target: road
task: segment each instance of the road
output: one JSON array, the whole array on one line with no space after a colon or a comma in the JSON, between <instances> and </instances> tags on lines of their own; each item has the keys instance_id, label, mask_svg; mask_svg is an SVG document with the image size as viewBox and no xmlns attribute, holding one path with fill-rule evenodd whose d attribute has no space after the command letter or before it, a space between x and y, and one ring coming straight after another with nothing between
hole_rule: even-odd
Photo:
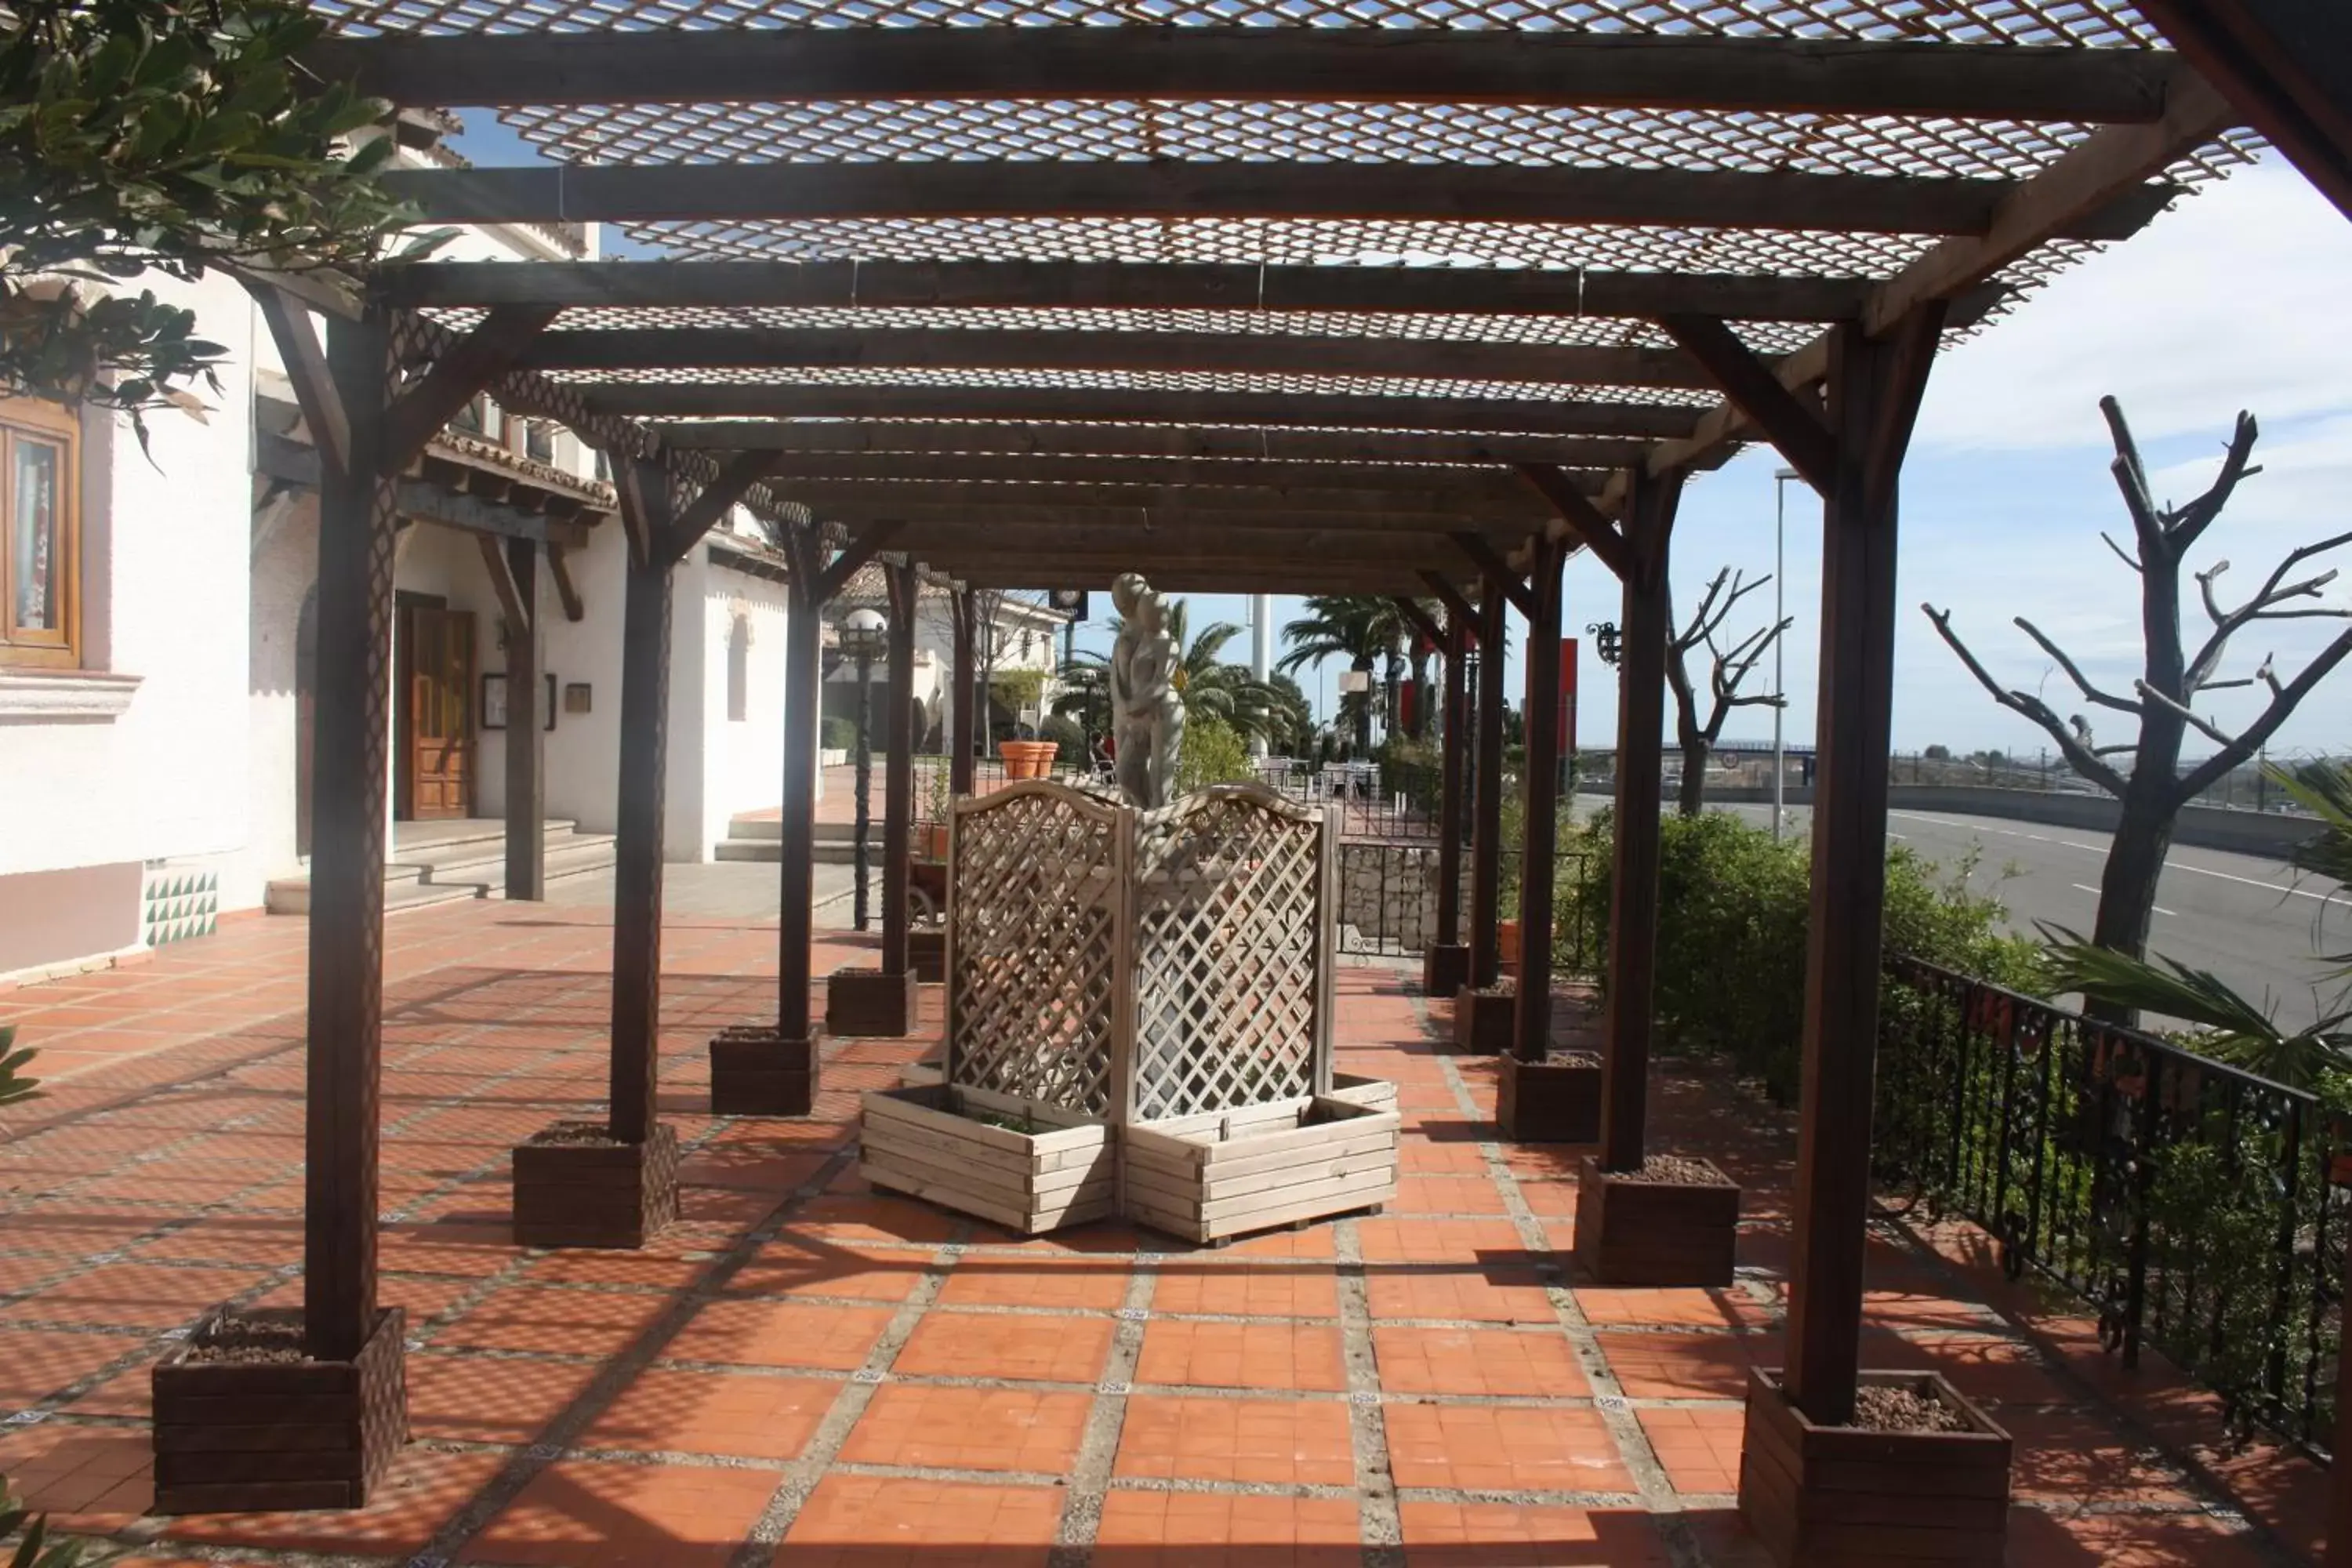
<instances>
[{"instance_id":1,"label":"road","mask_svg":"<svg viewBox=\"0 0 2352 1568\"><path fill-rule=\"evenodd\" d=\"M2281 1023L2298 1027L2315 1018L2321 998L2313 991L2315 937L2323 936L2330 952L2352 946L2352 909L2340 898L2326 906L2324 934L2318 926L2324 883L2297 887L2291 873L2267 858L2175 847L2159 884L2150 950L2215 973L2250 998L2267 999ZM2096 910L2097 889L2111 841L2106 834L2021 822L1896 810L1889 813L1889 839L1948 869L1957 867L1973 848L1980 853L1972 885L2002 900L2013 928L2031 935L2043 920L2087 934ZM1761 826L1770 822L1769 805L1719 806ZM1790 830L1805 832L1810 810L1790 807Z\"/></svg>"}]
</instances>

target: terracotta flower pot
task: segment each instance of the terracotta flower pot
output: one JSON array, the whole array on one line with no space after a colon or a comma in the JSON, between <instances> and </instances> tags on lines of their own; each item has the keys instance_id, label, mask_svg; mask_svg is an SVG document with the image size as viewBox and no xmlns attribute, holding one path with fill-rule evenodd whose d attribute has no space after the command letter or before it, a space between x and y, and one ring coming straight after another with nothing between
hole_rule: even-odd
<instances>
[{"instance_id":1,"label":"terracotta flower pot","mask_svg":"<svg viewBox=\"0 0 2352 1568\"><path fill-rule=\"evenodd\" d=\"M1517 974L1520 957L1520 923L1515 920L1497 921L1496 929L1496 946L1498 962L1505 974Z\"/></svg>"},{"instance_id":2,"label":"terracotta flower pot","mask_svg":"<svg viewBox=\"0 0 2352 1568\"><path fill-rule=\"evenodd\" d=\"M1058 750L1057 742L1007 740L999 743L999 753L1004 764L1007 780L1043 779L1050 774L1052 763Z\"/></svg>"}]
</instances>

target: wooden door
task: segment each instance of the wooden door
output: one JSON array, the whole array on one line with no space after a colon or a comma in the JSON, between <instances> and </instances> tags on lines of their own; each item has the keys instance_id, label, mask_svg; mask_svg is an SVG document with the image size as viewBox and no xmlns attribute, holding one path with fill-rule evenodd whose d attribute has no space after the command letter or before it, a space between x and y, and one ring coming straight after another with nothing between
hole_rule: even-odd
<instances>
[{"instance_id":1,"label":"wooden door","mask_svg":"<svg viewBox=\"0 0 2352 1568\"><path fill-rule=\"evenodd\" d=\"M475 741L471 699L474 683L475 616L469 613L412 605L405 616L407 677L404 755L406 775L407 816L412 819L462 818L471 815L471 790Z\"/></svg>"}]
</instances>

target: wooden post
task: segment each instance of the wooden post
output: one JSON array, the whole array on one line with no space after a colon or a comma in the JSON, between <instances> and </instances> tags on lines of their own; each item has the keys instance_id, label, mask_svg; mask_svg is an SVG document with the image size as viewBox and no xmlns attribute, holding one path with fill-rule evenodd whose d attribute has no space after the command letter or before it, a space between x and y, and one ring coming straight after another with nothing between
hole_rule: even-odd
<instances>
[{"instance_id":1,"label":"wooden post","mask_svg":"<svg viewBox=\"0 0 2352 1568\"><path fill-rule=\"evenodd\" d=\"M1498 949L1500 827L1502 784L1504 679L1507 598L1500 578L1489 575L1482 586L1480 654L1471 911L1472 986L1492 986L1500 975Z\"/></svg>"},{"instance_id":2,"label":"wooden post","mask_svg":"<svg viewBox=\"0 0 2352 1568\"><path fill-rule=\"evenodd\" d=\"M671 631L671 563L662 542L669 535L672 508L667 472L659 461L624 458L631 467L618 489L630 537L624 607L614 906L610 1079L611 1133L625 1142L642 1144L650 1137L656 1119L664 869L666 751Z\"/></svg>"},{"instance_id":3,"label":"wooden post","mask_svg":"<svg viewBox=\"0 0 2352 1568\"><path fill-rule=\"evenodd\" d=\"M541 655L537 610L538 546L530 540L506 541L507 580L512 584L520 626L509 616L507 626L508 729L505 737L505 897L510 900L539 900L544 897L544 756Z\"/></svg>"},{"instance_id":4,"label":"wooden post","mask_svg":"<svg viewBox=\"0 0 2352 1568\"><path fill-rule=\"evenodd\" d=\"M1544 1063L1549 1054L1554 882L1560 741L1560 639L1565 550L1541 533L1533 544L1530 566L1537 611L1530 623L1527 653L1526 707L1525 824L1519 913L1521 938L1516 1005L1515 1053L1521 1062Z\"/></svg>"},{"instance_id":5,"label":"wooden post","mask_svg":"<svg viewBox=\"0 0 2352 1568\"><path fill-rule=\"evenodd\" d=\"M330 321L325 361L348 427L342 462L321 462L317 665L319 695L313 784L312 902L309 931L305 1214L304 1333L307 1354L321 1361L354 1359L373 1331L376 1309L383 935L395 531L394 486L385 473L384 428L390 367L388 321L373 308L358 321Z\"/></svg>"},{"instance_id":6,"label":"wooden post","mask_svg":"<svg viewBox=\"0 0 2352 1568\"><path fill-rule=\"evenodd\" d=\"M974 779L975 689L977 678L976 642L977 595L969 588L957 591L953 615L953 644L950 705L947 729L951 795L959 798L971 795Z\"/></svg>"},{"instance_id":7,"label":"wooden post","mask_svg":"<svg viewBox=\"0 0 2352 1568\"><path fill-rule=\"evenodd\" d=\"M909 971L908 888L914 790L913 765L913 663L916 617L919 604L919 571L912 558L885 568L890 600L887 682L888 714L884 847L882 972L892 976Z\"/></svg>"},{"instance_id":8,"label":"wooden post","mask_svg":"<svg viewBox=\"0 0 2352 1568\"><path fill-rule=\"evenodd\" d=\"M1684 476L1682 469L1657 476L1636 473L1627 524L1622 591L1619 723L1607 998L1607 1075L1602 1169L1617 1172L1639 1171L1646 1154L1646 1079L1653 1029L1662 799L1666 650L1671 634L1667 593L1670 535Z\"/></svg>"},{"instance_id":9,"label":"wooden post","mask_svg":"<svg viewBox=\"0 0 2352 1568\"><path fill-rule=\"evenodd\" d=\"M778 1036L786 1046L811 1039L814 787L822 680L819 613L824 598L813 569L821 553L814 544L797 553L789 588L789 618L786 632L784 733L780 858L779 984Z\"/></svg>"},{"instance_id":10,"label":"wooden post","mask_svg":"<svg viewBox=\"0 0 2352 1568\"><path fill-rule=\"evenodd\" d=\"M2325 1544L2325 1568L2352 1568L2352 1460L2340 1460L2332 1468L2329 1481L2330 1501ZM2333 1453L2340 1457L2352 1452L2352 1311L2339 1311L2339 1360L2336 1390L2336 1424ZM2352 1248L2347 1248L2345 1286L2352 1287Z\"/></svg>"},{"instance_id":11,"label":"wooden post","mask_svg":"<svg viewBox=\"0 0 2352 1568\"><path fill-rule=\"evenodd\" d=\"M1470 738L1465 732L1467 697L1465 658L1470 633L1457 614L1449 609L1446 627L1443 750L1441 755L1439 882L1436 912L1436 942L1449 945L1460 942L1461 855L1465 810L1464 789Z\"/></svg>"},{"instance_id":12,"label":"wooden post","mask_svg":"<svg viewBox=\"0 0 2352 1568\"><path fill-rule=\"evenodd\" d=\"M1896 479L1935 347L1940 312L1912 322L1898 343L1874 343L1851 324L1832 329L1827 408L1838 455L1825 505L1817 749L1801 1103L1801 1115L1787 1336L1786 1393L1814 1423L1835 1426L1851 1420L1858 1375L1885 866L1886 799L1896 605Z\"/></svg>"}]
</instances>

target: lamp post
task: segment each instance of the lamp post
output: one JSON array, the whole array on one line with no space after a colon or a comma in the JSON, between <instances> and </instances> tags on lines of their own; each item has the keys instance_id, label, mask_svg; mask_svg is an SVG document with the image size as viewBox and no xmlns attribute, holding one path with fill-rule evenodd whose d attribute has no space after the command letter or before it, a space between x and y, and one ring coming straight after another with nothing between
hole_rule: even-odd
<instances>
[{"instance_id":1,"label":"lamp post","mask_svg":"<svg viewBox=\"0 0 2352 1568\"><path fill-rule=\"evenodd\" d=\"M862 932L869 928L870 737L868 727L869 684L873 659L887 648L887 621L878 611L863 607L851 611L838 626L837 638L841 649L856 661L854 811L854 927Z\"/></svg>"},{"instance_id":2,"label":"lamp post","mask_svg":"<svg viewBox=\"0 0 2352 1568\"><path fill-rule=\"evenodd\" d=\"M1774 637L1774 763L1772 837L1777 843L1782 837L1785 813L1785 756L1783 732L1785 704L1784 658L1786 637L1784 633ZM1775 626L1785 622L1785 498L1787 482L1801 478L1796 469L1783 467L1776 471L1776 511Z\"/></svg>"}]
</instances>

